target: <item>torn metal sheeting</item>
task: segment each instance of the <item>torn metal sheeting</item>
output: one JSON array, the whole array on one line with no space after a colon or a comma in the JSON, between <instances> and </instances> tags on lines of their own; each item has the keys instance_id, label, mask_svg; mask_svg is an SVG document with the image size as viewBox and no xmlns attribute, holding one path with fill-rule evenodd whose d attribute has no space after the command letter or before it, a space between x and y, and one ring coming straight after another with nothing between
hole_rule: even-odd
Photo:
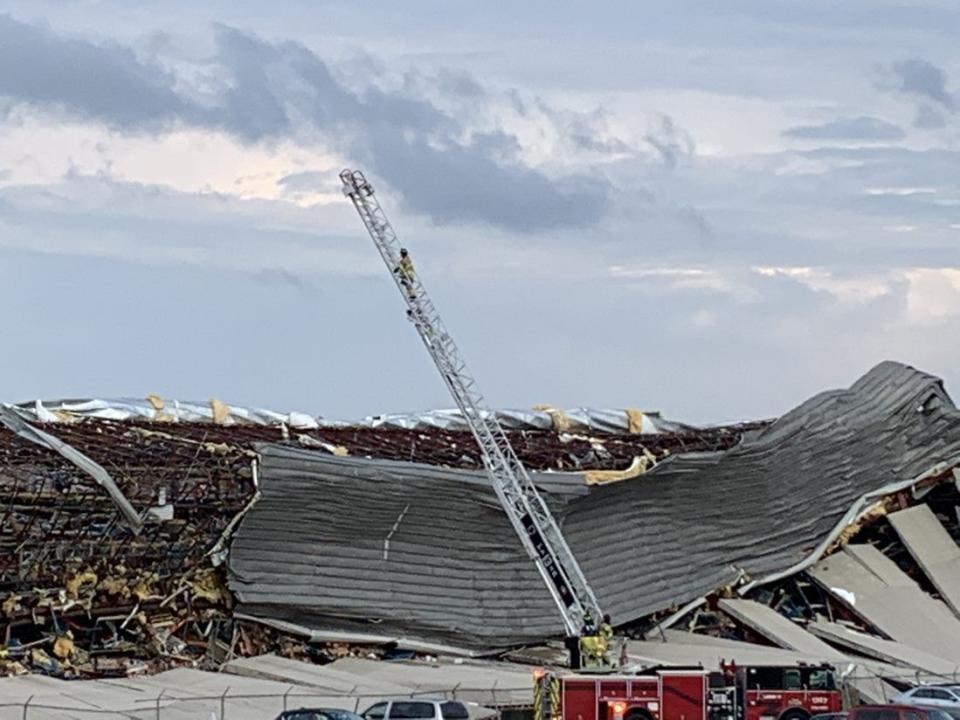
<instances>
[{"instance_id":1,"label":"torn metal sheeting","mask_svg":"<svg viewBox=\"0 0 960 720\"><path fill-rule=\"evenodd\" d=\"M18 413L40 422L71 422L85 417L115 421L137 419L166 422L215 422L219 424L284 425L299 429L358 427L428 431L439 429L465 431L469 429L458 409L447 409L413 413L392 413L376 415L353 421L333 420L300 412L285 413L264 409L229 405L215 398L206 402L184 401L151 395L144 399L136 398L34 401L13 406ZM563 430L637 434L678 433L696 432L698 427L664 419L658 412L643 412L634 408L612 409L576 408L563 410L544 405L530 410L507 409L494 411L498 421L507 431L558 430L558 418L562 418Z\"/></svg>"},{"instance_id":2,"label":"torn metal sheeting","mask_svg":"<svg viewBox=\"0 0 960 720\"><path fill-rule=\"evenodd\" d=\"M552 599L516 536L484 475L408 463L330 457L306 450L274 445L261 448L261 498L241 523L234 536L229 560L230 584L245 615L274 620L321 632L332 630L383 639L402 638L461 649L476 650L537 642L555 633L558 623ZM588 492L579 475L553 476L553 502Z\"/></svg>"},{"instance_id":3,"label":"torn metal sheeting","mask_svg":"<svg viewBox=\"0 0 960 720\"><path fill-rule=\"evenodd\" d=\"M23 438L56 452L93 478L95 482L105 489L112 499L128 524L135 532L139 532L143 525L143 520L119 488L105 468L71 446L50 434L34 427L25 421L7 405L0 405L0 423Z\"/></svg>"},{"instance_id":4,"label":"torn metal sheeting","mask_svg":"<svg viewBox=\"0 0 960 720\"><path fill-rule=\"evenodd\" d=\"M678 605L749 577L764 582L799 571L820 557L848 525L886 494L909 488L943 461L960 462L960 414L946 395L938 379L894 362L880 364L846 390L819 394L726 452L677 456L660 463L640 480L594 489L588 496L571 504L563 520L564 532L602 604L620 622ZM931 408L925 415L916 411L920 404Z\"/></svg>"},{"instance_id":5,"label":"torn metal sheeting","mask_svg":"<svg viewBox=\"0 0 960 720\"><path fill-rule=\"evenodd\" d=\"M665 460L636 480L587 488L561 474L536 474L535 481L545 488L572 549L603 606L619 625L684 603L748 578L764 581L810 565L855 521L891 494L940 477L932 473L960 460L960 416L938 379L898 363L880 363L848 390L823 392L725 452L684 454ZM239 526L230 559L231 585L247 615L303 628L438 643L475 652L540 641L558 634L560 625L545 588L523 552L483 475L416 464L333 457L277 444L262 448L262 498ZM384 541L389 535L389 554L384 559ZM868 577L876 577L851 559Z\"/></svg>"}]
</instances>

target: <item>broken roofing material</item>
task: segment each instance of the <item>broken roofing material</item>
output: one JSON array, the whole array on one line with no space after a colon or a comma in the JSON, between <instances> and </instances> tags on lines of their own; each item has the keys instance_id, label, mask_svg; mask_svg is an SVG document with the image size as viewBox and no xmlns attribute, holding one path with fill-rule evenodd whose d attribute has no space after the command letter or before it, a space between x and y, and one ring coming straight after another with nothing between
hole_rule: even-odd
<instances>
[{"instance_id":1,"label":"broken roofing material","mask_svg":"<svg viewBox=\"0 0 960 720\"><path fill-rule=\"evenodd\" d=\"M882 578L863 565L847 552L843 551L822 560L809 571L810 576L852 612L888 638L925 651L960 665L960 622L944 604L923 592L917 584L902 572L899 577L886 575Z\"/></svg>"},{"instance_id":2,"label":"broken roofing material","mask_svg":"<svg viewBox=\"0 0 960 720\"><path fill-rule=\"evenodd\" d=\"M819 658L823 661L835 661L843 659L844 655L771 608L751 600L739 599L720 599L718 607L740 623L774 642L779 647Z\"/></svg>"},{"instance_id":3,"label":"broken roofing material","mask_svg":"<svg viewBox=\"0 0 960 720\"><path fill-rule=\"evenodd\" d=\"M105 656L129 646L155 670L172 661L168 649L183 660L182 641L188 644L189 663L211 643L211 619L229 617L231 595L219 585L219 566L229 550L230 535L256 494L255 444L269 442L308 447L318 456L342 447L350 454L480 468L480 460L468 432L444 430L421 431L363 428L294 429L280 425L232 424L84 418L72 422L46 423L40 427L106 469L144 521L143 531L135 535L118 517L117 507L92 477L45 443L37 444L0 424L0 634L25 644L52 638L57 623L73 628L77 647L98 652L92 669L98 672L118 658ZM511 438L527 467L619 472L638 456L662 458L688 449L713 450L733 445L748 425L680 434L579 436L545 429L511 433ZM72 657L73 669L61 662L64 674L89 665ZM155 656L155 634L160 636L165 649ZM573 479L583 486L583 474Z\"/></svg>"},{"instance_id":4,"label":"broken roofing material","mask_svg":"<svg viewBox=\"0 0 960 720\"><path fill-rule=\"evenodd\" d=\"M619 625L698 598L730 584L763 582L809 566L842 537L846 528L870 513L885 512L887 495L940 481L960 462L960 416L938 379L898 363L880 363L848 390L823 392L727 451L674 456L651 469L642 479L588 488L561 475L536 475L535 480L547 489L568 540L601 602ZM559 628L544 587L513 536L490 488L481 475L413 464L333 458L276 445L262 449L262 497L239 526L230 559L231 585L248 615L319 637L366 637L482 651L556 636Z\"/></svg>"},{"instance_id":5,"label":"broken roofing material","mask_svg":"<svg viewBox=\"0 0 960 720\"><path fill-rule=\"evenodd\" d=\"M465 431L469 429L459 410L436 410L417 413L396 413L371 416L355 421L331 420L301 412L282 413L271 410L228 405L214 398L207 403L189 401L167 400L151 394L146 400L137 398L37 401L11 406L23 417L41 422L68 422L83 418L114 420L135 419L168 422L215 422L221 424L284 425L299 429L312 429L332 427L363 427L422 431L436 429ZM577 408L565 410L546 405L540 405L530 410L507 409L494 411L501 426L507 430L554 430L558 432L593 432L646 434L695 432L699 428L665 419L658 412L645 412L634 408L616 409Z\"/></svg>"},{"instance_id":6,"label":"broken roofing material","mask_svg":"<svg viewBox=\"0 0 960 720\"><path fill-rule=\"evenodd\" d=\"M408 463L334 458L295 448L268 446L261 449L261 497L236 530L229 560L230 586L240 601L238 612L270 623L283 622L317 637L399 641L403 645L432 651L446 647L480 649L538 642L555 633L559 622L549 593L515 535L484 475ZM551 475L553 501L588 492L581 476Z\"/></svg>"},{"instance_id":7,"label":"broken roofing material","mask_svg":"<svg viewBox=\"0 0 960 720\"><path fill-rule=\"evenodd\" d=\"M139 532L143 524L140 516L103 466L53 435L38 429L26 422L8 406L0 405L0 424L25 439L56 452L88 475L99 485L105 489L123 516L126 522L134 532Z\"/></svg>"},{"instance_id":8,"label":"broken roofing material","mask_svg":"<svg viewBox=\"0 0 960 720\"><path fill-rule=\"evenodd\" d=\"M886 663L920 670L938 676L933 681L953 678L960 669L960 665L922 650L895 641L887 640L852 629L848 627L821 619L809 625L808 630L818 637L840 647L862 656L869 657Z\"/></svg>"}]
</instances>

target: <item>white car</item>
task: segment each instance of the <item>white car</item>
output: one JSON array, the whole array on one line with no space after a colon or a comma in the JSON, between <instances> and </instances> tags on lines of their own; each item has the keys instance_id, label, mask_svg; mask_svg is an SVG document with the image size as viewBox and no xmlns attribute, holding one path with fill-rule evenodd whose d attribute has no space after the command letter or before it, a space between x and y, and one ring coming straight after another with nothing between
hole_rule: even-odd
<instances>
[{"instance_id":1,"label":"white car","mask_svg":"<svg viewBox=\"0 0 960 720\"><path fill-rule=\"evenodd\" d=\"M462 702L451 700L441 700L404 698L384 701L374 704L361 714L364 720L469 720L469 714L466 707Z\"/></svg>"},{"instance_id":2,"label":"white car","mask_svg":"<svg viewBox=\"0 0 960 720\"><path fill-rule=\"evenodd\" d=\"M942 685L928 685L909 689L890 699L890 702L896 704L933 707L946 711L955 717L960 717L960 686Z\"/></svg>"}]
</instances>

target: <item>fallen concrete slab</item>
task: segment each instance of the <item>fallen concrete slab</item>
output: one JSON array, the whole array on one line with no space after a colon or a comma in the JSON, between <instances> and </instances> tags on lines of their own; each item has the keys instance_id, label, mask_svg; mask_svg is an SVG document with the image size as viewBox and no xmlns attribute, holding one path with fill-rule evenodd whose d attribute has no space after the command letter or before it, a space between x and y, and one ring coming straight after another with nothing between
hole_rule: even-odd
<instances>
[{"instance_id":1,"label":"fallen concrete slab","mask_svg":"<svg viewBox=\"0 0 960 720\"><path fill-rule=\"evenodd\" d=\"M907 575L889 558L873 545L867 544L852 544L844 547L844 552L861 564L866 569L879 578L884 584L894 587L910 587L919 588L915 581Z\"/></svg>"},{"instance_id":2,"label":"fallen concrete slab","mask_svg":"<svg viewBox=\"0 0 960 720\"><path fill-rule=\"evenodd\" d=\"M898 694L899 690L894 686L878 677L867 675L857 675L846 678L845 685L854 690L858 696L849 704L887 704L891 698Z\"/></svg>"},{"instance_id":3,"label":"fallen concrete slab","mask_svg":"<svg viewBox=\"0 0 960 720\"><path fill-rule=\"evenodd\" d=\"M824 661L845 660L846 656L771 608L751 600L737 599L721 599L718 606L732 618L783 648L819 658Z\"/></svg>"},{"instance_id":4,"label":"fallen concrete slab","mask_svg":"<svg viewBox=\"0 0 960 720\"><path fill-rule=\"evenodd\" d=\"M839 602L890 639L919 648L950 661L960 662L960 622L943 603L928 595L907 579L898 578L895 585L888 584L845 551L836 553L820 561L808 571L810 576Z\"/></svg>"},{"instance_id":5,"label":"fallen concrete slab","mask_svg":"<svg viewBox=\"0 0 960 720\"><path fill-rule=\"evenodd\" d=\"M920 505L891 514L888 519L908 550L947 604L956 615L960 616L960 548L928 506Z\"/></svg>"},{"instance_id":6,"label":"fallen concrete slab","mask_svg":"<svg viewBox=\"0 0 960 720\"><path fill-rule=\"evenodd\" d=\"M668 628L659 633L653 634L646 637L647 640L665 642L669 643L734 649L763 648L755 643L751 643L740 640L716 637L709 635Z\"/></svg>"},{"instance_id":7,"label":"fallen concrete slab","mask_svg":"<svg viewBox=\"0 0 960 720\"><path fill-rule=\"evenodd\" d=\"M506 707L527 707L533 702L533 682L531 668L500 662L469 662L440 658L433 662L415 661L377 661L360 658L345 658L326 665L318 665L270 654L234 660L224 667L225 672L245 677L252 677L318 689L325 692L351 697L360 711L386 696L405 696L424 693L467 702L472 717L484 717L493 713L487 706Z\"/></svg>"},{"instance_id":8,"label":"fallen concrete slab","mask_svg":"<svg viewBox=\"0 0 960 720\"><path fill-rule=\"evenodd\" d=\"M232 675L267 680L328 691L332 695L350 695L357 702L350 708L357 707L363 709L384 694L407 694L411 690L407 686L366 678L354 673L337 670L331 665L318 665L272 654L257 656L232 660L224 666L223 671Z\"/></svg>"},{"instance_id":9,"label":"fallen concrete slab","mask_svg":"<svg viewBox=\"0 0 960 720\"><path fill-rule=\"evenodd\" d=\"M533 701L533 668L497 661L466 660L458 658L441 657L431 662L415 661L379 661L353 657L336 660L330 667L334 670L354 675L369 681L382 682L406 687L411 692L455 699L484 706L513 707L530 706Z\"/></svg>"},{"instance_id":10,"label":"fallen concrete slab","mask_svg":"<svg viewBox=\"0 0 960 720\"><path fill-rule=\"evenodd\" d=\"M820 620L807 626L810 632L820 638L862 655L894 665L915 669L924 676L924 682L953 681L960 675L960 665L932 654L905 644L872 636L841 625L824 620Z\"/></svg>"},{"instance_id":11,"label":"fallen concrete slab","mask_svg":"<svg viewBox=\"0 0 960 720\"><path fill-rule=\"evenodd\" d=\"M728 662L732 661L741 666L760 665L792 665L800 663L819 664L827 659L783 649L747 643L736 643L736 647L705 643L701 645L647 640L643 641L627 641L627 655L629 664L643 668L663 666L678 666L682 667L699 666L709 670L719 670L721 661Z\"/></svg>"}]
</instances>

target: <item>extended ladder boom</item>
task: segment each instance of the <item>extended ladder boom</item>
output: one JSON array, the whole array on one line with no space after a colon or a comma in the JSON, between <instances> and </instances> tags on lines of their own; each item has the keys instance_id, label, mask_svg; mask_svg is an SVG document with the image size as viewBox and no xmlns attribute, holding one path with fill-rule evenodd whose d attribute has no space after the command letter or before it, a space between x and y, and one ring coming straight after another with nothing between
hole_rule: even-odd
<instances>
[{"instance_id":1,"label":"extended ladder boom","mask_svg":"<svg viewBox=\"0 0 960 720\"><path fill-rule=\"evenodd\" d=\"M543 577L561 613L568 637L580 636L587 611L599 622L602 614L595 597L553 516L516 454L495 416L486 403L416 273L402 273L399 241L374 194L373 189L360 171L343 170L340 175L344 193L353 203L408 306L408 313L479 446L487 474L504 509L524 547Z\"/></svg>"}]
</instances>

